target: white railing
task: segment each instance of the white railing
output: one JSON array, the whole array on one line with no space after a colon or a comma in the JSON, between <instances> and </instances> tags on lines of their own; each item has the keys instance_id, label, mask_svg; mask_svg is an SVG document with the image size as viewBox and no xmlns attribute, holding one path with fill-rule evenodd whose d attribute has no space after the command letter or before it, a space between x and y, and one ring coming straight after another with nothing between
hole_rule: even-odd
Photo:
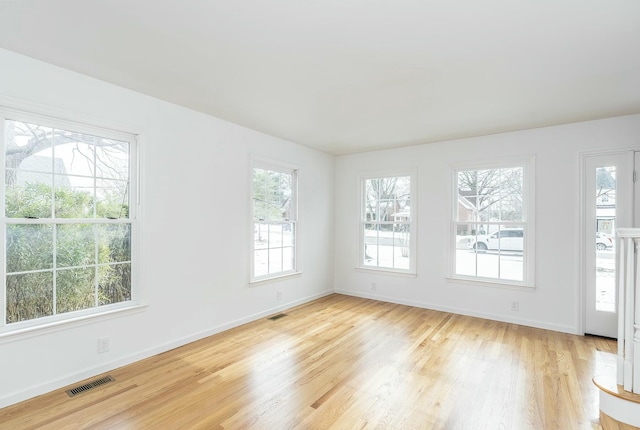
<instances>
[{"instance_id":1,"label":"white railing","mask_svg":"<svg viewBox=\"0 0 640 430\"><path fill-rule=\"evenodd\" d=\"M617 367L617 383L627 391L640 394L640 254L639 250L640 238L640 229L636 228L617 228L618 252L618 344Z\"/></svg>"}]
</instances>

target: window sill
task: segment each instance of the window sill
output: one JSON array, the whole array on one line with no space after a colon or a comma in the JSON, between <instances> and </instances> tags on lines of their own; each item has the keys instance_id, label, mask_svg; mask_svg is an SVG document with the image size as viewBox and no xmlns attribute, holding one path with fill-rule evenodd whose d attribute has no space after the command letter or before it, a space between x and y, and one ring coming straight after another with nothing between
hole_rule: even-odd
<instances>
[{"instance_id":1,"label":"window sill","mask_svg":"<svg viewBox=\"0 0 640 430\"><path fill-rule=\"evenodd\" d=\"M516 290L533 292L536 288L535 285L531 285L522 283L515 283L507 281L493 280L486 278L478 278L454 276L449 276L445 279L450 282L486 287L509 289Z\"/></svg>"},{"instance_id":2,"label":"window sill","mask_svg":"<svg viewBox=\"0 0 640 430\"><path fill-rule=\"evenodd\" d=\"M16 329L0 333L0 345L15 341L19 341L52 333L101 321L144 311L149 305L135 305L127 307L115 309L93 314L83 315L78 317L56 321L28 327Z\"/></svg>"},{"instance_id":3,"label":"window sill","mask_svg":"<svg viewBox=\"0 0 640 430\"><path fill-rule=\"evenodd\" d=\"M288 273L267 278L262 278L250 281L248 286L252 287L279 281L289 278L300 277L303 272L291 272L293 273Z\"/></svg>"},{"instance_id":4,"label":"window sill","mask_svg":"<svg viewBox=\"0 0 640 430\"><path fill-rule=\"evenodd\" d=\"M356 267L355 270L359 272L368 273L374 273L384 275L412 278L417 278L417 274L415 272L403 271L390 269L367 267Z\"/></svg>"}]
</instances>

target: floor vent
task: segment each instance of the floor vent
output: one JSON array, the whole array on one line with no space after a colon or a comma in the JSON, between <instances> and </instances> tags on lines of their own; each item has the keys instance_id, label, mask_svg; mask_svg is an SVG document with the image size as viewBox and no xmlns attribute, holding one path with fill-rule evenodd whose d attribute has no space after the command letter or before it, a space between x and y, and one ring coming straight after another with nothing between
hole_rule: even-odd
<instances>
[{"instance_id":1,"label":"floor vent","mask_svg":"<svg viewBox=\"0 0 640 430\"><path fill-rule=\"evenodd\" d=\"M268 318L269 320L273 320L274 321L287 316L286 314L282 313L275 315Z\"/></svg>"},{"instance_id":2,"label":"floor vent","mask_svg":"<svg viewBox=\"0 0 640 430\"><path fill-rule=\"evenodd\" d=\"M73 397L77 395L93 389L108 383L116 381L111 375L104 377L90 382L74 388L66 391L69 397Z\"/></svg>"}]
</instances>

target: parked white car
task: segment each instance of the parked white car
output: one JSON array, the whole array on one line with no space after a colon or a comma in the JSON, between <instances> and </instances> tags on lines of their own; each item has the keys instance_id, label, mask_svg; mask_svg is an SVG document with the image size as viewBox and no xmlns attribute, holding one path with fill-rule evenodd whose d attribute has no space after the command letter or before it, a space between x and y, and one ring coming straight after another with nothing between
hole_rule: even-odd
<instances>
[{"instance_id":1,"label":"parked white car","mask_svg":"<svg viewBox=\"0 0 640 430\"><path fill-rule=\"evenodd\" d=\"M469 247L477 251L496 250L523 251L524 240L523 239L523 228L511 228L507 229L503 229L490 235L478 235L476 241L469 242Z\"/></svg>"},{"instance_id":2,"label":"parked white car","mask_svg":"<svg viewBox=\"0 0 640 430\"><path fill-rule=\"evenodd\" d=\"M469 242L469 248L479 251L494 250L519 251L523 251L524 240L522 228L513 228L509 229L503 229L490 235L481 235L477 236L477 240ZM614 246L613 238L607 234L598 232L596 235L596 249L600 251L606 250Z\"/></svg>"},{"instance_id":3,"label":"parked white car","mask_svg":"<svg viewBox=\"0 0 640 430\"><path fill-rule=\"evenodd\" d=\"M604 233L597 232L596 235L596 249L601 251L613 247L614 243L612 237Z\"/></svg>"}]
</instances>

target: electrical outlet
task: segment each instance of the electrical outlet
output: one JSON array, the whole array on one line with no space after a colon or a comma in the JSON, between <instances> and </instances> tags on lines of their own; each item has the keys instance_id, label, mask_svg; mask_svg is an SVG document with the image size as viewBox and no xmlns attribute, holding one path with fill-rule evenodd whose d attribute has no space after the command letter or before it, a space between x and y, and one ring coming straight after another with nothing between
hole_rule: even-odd
<instances>
[{"instance_id":1,"label":"electrical outlet","mask_svg":"<svg viewBox=\"0 0 640 430\"><path fill-rule=\"evenodd\" d=\"M511 302L511 311L519 311L519 301L516 300Z\"/></svg>"},{"instance_id":2,"label":"electrical outlet","mask_svg":"<svg viewBox=\"0 0 640 430\"><path fill-rule=\"evenodd\" d=\"M371 289L372 291L376 291L377 289L377 284L374 282L372 282L371 285Z\"/></svg>"},{"instance_id":3,"label":"electrical outlet","mask_svg":"<svg viewBox=\"0 0 640 430\"><path fill-rule=\"evenodd\" d=\"M99 338L98 341L98 351L97 351L99 354L108 352L109 350L109 345L110 339L107 337L103 338Z\"/></svg>"},{"instance_id":4,"label":"electrical outlet","mask_svg":"<svg viewBox=\"0 0 640 430\"><path fill-rule=\"evenodd\" d=\"M276 297L277 299L277 301L281 301L282 299L282 293L281 291L277 291Z\"/></svg>"}]
</instances>

